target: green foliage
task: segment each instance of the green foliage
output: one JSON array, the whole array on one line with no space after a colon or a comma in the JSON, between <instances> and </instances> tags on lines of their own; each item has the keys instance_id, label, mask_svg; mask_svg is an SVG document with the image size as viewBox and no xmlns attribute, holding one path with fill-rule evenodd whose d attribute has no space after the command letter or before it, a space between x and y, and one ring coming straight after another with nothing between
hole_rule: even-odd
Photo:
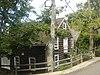
<instances>
[{"instance_id":1,"label":"green foliage","mask_svg":"<svg viewBox=\"0 0 100 75\"><path fill-rule=\"evenodd\" d=\"M80 52L85 52L83 51L88 50L89 46L89 33L87 31L89 30L86 28L84 28L81 33L77 41L76 46L82 51Z\"/></svg>"},{"instance_id":2,"label":"green foliage","mask_svg":"<svg viewBox=\"0 0 100 75\"><path fill-rule=\"evenodd\" d=\"M87 61L88 60L92 58L88 55L83 55L83 61Z\"/></svg>"},{"instance_id":3,"label":"green foliage","mask_svg":"<svg viewBox=\"0 0 100 75\"><path fill-rule=\"evenodd\" d=\"M70 35L70 34L69 30L65 30L61 28L58 28L56 31L56 36L58 36L62 38L63 38Z\"/></svg>"},{"instance_id":4,"label":"green foliage","mask_svg":"<svg viewBox=\"0 0 100 75\"><path fill-rule=\"evenodd\" d=\"M95 55L96 57L100 57L100 50L96 50L95 53Z\"/></svg>"},{"instance_id":5,"label":"green foliage","mask_svg":"<svg viewBox=\"0 0 100 75\"><path fill-rule=\"evenodd\" d=\"M6 34L0 38L0 53L5 54L5 53L10 54L11 54L11 50L10 45L11 37L10 37Z\"/></svg>"},{"instance_id":6,"label":"green foliage","mask_svg":"<svg viewBox=\"0 0 100 75\"><path fill-rule=\"evenodd\" d=\"M33 8L34 7L30 6L30 0L0 0L0 33L3 32L7 32L8 28L7 28L9 24L9 26L13 26L21 24L21 21L26 19L27 17L28 19L29 13L29 12L33 12L36 13Z\"/></svg>"},{"instance_id":7,"label":"green foliage","mask_svg":"<svg viewBox=\"0 0 100 75\"><path fill-rule=\"evenodd\" d=\"M96 30L94 33L94 47L98 47L100 44L100 36Z\"/></svg>"},{"instance_id":8,"label":"green foliage","mask_svg":"<svg viewBox=\"0 0 100 75\"><path fill-rule=\"evenodd\" d=\"M42 25L44 24L39 24L33 21L33 22L24 23L21 25L15 26L17 27L13 26L9 27L9 32L4 34L0 39L0 45L1 43L0 48L0 52L3 52L8 54L12 54L13 52L13 54L17 52L15 51L21 47L26 46L31 46L35 44L41 44L42 42L42 45L44 41L40 39L44 36L43 35L46 36L44 35L48 34L49 30L49 28L47 24ZM41 36L40 34L42 32L46 34L44 34Z\"/></svg>"},{"instance_id":9,"label":"green foliage","mask_svg":"<svg viewBox=\"0 0 100 75\"><path fill-rule=\"evenodd\" d=\"M93 23L93 22L96 17L96 12L94 11L81 10L80 12L80 10L75 13L67 15L68 19L68 22L71 27L72 28L79 31L80 30L84 27L84 26L89 28L91 25L94 27L96 27L100 25L100 24L96 25L98 24L92 25L94 24L90 24ZM95 19L99 21L99 17L98 19ZM96 23L96 22L95 21L95 23Z\"/></svg>"},{"instance_id":10,"label":"green foliage","mask_svg":"<svg viewBox=\"0 0 100 75\"><path fill-rule=\"evenodd\" d=\"M100 27L100 18L96 18L94 19L90 22L89 26L95 28L93 29Z\"/></svg>"},{"instance_id":11,"label":"green foliage","mask_svg":"<svg viewBox=\"0 0 100 75\"><path fill-rule=\"evenodd\" d=\"M44 33L48 35L49 33L50 35L50 26L47 24L42 24L44 25L40 25L38 26L41 31L46 32Z\"/></svg>"},{"instance_id":12,"label":"green foliage","mask_svg":"<svg viewBox=\"0 0 100 75\"><path fill-rule=\"evenodd\" d=\"M46 44L46 41L47 43L49 36L50 38L49 34L50 36L50 26L48 24L40 23L33 21L30 22L21 24L22 25L14 26L9 26L9 32L4 34L2 37L1 39L0 37L0 45L1 43L0 48L0 52L6 53L11 55L12 54L16 53L16 51L20 48L25 46L29 46L29 47L35 44ZM59 32L59 36L62 37L67 36L67 33L70 31L66 31L62 29L58 29L57 32Z\"/></svg>"},{"instance_id":13,"label":"green foliage","mask_svg":"<svg viewBox=\"0 0 100 75\"><path fill-rule=\"evenodd\" d=\"M78 11L74 13L72 13L68 15L67 14L68 19L68 23L72 29L79 31L81 31L81 33L76 43L76 45L81 51L82 52L87 51L89 48L89 28L93 27L91 28L95 29L99 27L100 27L100 17L98 17L99 13L98 15L98 10L95 10L95 7L97 9L98 8L99 10L98 6L97 8L96 5L99 6L97 4L99 3L98 0L97 1L93 0L91 0L91 11L88 11L87 6L87 2L85 5L81 4L76 5L78 6ZM96 42L100 40L100 36L98 35L99 34L94 31L94 44L98 43ZM93 4L95 5L92 5Z\"/></svg>"},{"instance_id":14,"label":"green foliage","mask_svg":"<svg viewBox=\"0 0 100 75\"><path fill-rule=\"evenodd\" d=\"M30 26L26 25L28 26L22 24L22 21L26 21L27 17L28 19L29 13L30 12L37 13L33 10L35 9L31 6L30 5L30 1L32 0L0 0L0 53L13 54L11 53L18 49L18 47L25 45L30 45L30 42L28 41L29 39L30 38L35 39L36 39L35 37L37 37L36 33L35 32L32 34L31 32L34 30L32 28L36 29L35 28L35 26L29 25ZM34 36L34 38L33 37L34 34Z\"/></svg>"},{"instance_id":15,"label":"green foliage","mask_svg":"<svg viewBox=\"0 0 100 75\"><path fill-rule=\"evenodd\" d=\"M49 24L51 23L50 13L50 9L45 8L42 12L41 10L41 15L36 15L38 16L37 19L38 20L41 22Z\"/></svg>"},{"instance_id":16,"label":"green foliage","mask_svg":"<svg viewBox=\"0 0 100 75\"><path fill-rule=\"evenodd\" d=\"M65 64L67 65L63 65L56 68L55 71L60 71L65 70L71 67L69 64Z\"/></svg>"},{"instance_id":17,"label":"green foliage","mask_svg":"<svg viewBox=\"0 0 100 75\"><path fill-rule=\"evenodd\" d=\"M51 9L49 8L45 8L45 9L41 11L41 15L37 15L37 19L38 21L46 24L50 24L51 22ZM62 12L64 8L63 7L59 7L57 8L56 9L56 14L58 15Z\"/></svg>"},{"instance_id":18,"label":"green foliage","mask_svg":"<svg viewBox=\"0 0 100 75\"><path fill-rule=\"evenodd\" d=\"M91 10L95 10L97 14L97 15L95 16L100 17L100 0L90 0L90 4ZM87 6L88 3L86 1L85 6L86 9L88 5Z\"/></svg>"}]
</instances>

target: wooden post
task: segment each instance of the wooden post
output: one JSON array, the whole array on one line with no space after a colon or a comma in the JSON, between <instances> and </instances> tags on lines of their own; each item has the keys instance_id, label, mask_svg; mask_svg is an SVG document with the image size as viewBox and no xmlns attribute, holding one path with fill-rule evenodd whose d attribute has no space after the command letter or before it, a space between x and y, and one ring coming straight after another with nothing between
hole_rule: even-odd
<instances>
[{"instance_id":1,"label":"wooden post","mask_svg":"<svg viewBox=\"0 0 100 75\"><path fill-rule=\"evenodd\" d=\"M17 75L17 65L15 65L15 75Z\"/></svg>"},{"instance_id":2,"label":"wooden post","mask_svg":"<svg viewBox=\"0 0 100 75\"><path fill-rule=\"evenodd\" d=\"M80 59L81 57L81 64L83 61L83 57L81 52Z\"/></svg>"},{"instance_id":3,"label":"wooden post","mask_svg":"<svg viewBox=\"0 0 100 75\"><path fill-rule=\"evenodd\" d=\"M94 58L95 56L95 54L96 48L95 46L93 53L94 53Z\"/></svg>"},{"instance_id":4,"label":"wooden post","mask_svg":"<svg viewBox=\"0 0 100 75\"><path fill-rule=\"evenodd\" d=\"M70 56L71 68L73 65L73 58L71 54Z\"/></svg>"}]
</instances>

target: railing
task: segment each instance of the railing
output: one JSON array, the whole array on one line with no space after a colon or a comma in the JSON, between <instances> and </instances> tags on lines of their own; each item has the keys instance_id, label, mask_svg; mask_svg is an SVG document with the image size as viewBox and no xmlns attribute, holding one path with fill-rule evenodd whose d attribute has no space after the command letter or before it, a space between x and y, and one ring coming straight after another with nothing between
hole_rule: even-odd
<instances>
[{"instance_id":1,"label":"railing","mask_svg":"<svg viewBox=\"0 0 100 75\"><path fill-rule=\"evenodd\" d=\"M71 67L72 67L74 63L79 62L77 61L83 62L83 58L81 54L74 56L70 56L70 58L63 59L56 62L56 63L59 62L59 65L56 65L55 68L59 67L60 66L67 65L71 65Z\"/></svg>"},{"instance_id":2,"label":"railing","mask_svg":"<svg viewBox=\"0 0 100 75\"><path fill-rule=\"evenodd\" d=\"M34 71L43 70L47 70L52 66L47 66L49 62L42 62L40 63L28 64L24 64L16 65L14 66L15 70L14 68L15 75L18 75L16 74L20 71ZM71 67L75 65L74 64L78 62L79 63L83 62L83 55L90 55L91 58L91 54L87 53L84 54L80 54L73 56L70 55L70 58L63 59L58 61L55 61L53 62L54 66L55 69L59 67L60 66L66 65L70 65ZM0 66L6 67L10 67L10 65L2 65ZM28 67L30 66L36 66L36 67L30 68ZM24 67L27 66L27 68L23 69L25 68L22 69L21 67ZM56 63L59 62L59 65L55 65L55 63ZM41 67L37 67L38 66L40 65L45 65ZM21 68L16 68L19 67Z\"/></svg>"},{"instance_id":3,"label":"railing","mask_svg":"<svg viewBox=\"0 0 100 75\"><path fill-rule=\"evenodd\" d=\"M47 69L51 67L49 66L46 65L49 63L50 62L41 62L41 63L27 64L15 65L15 69L18 71L31 71L44 70L49 70ZM54 66L54 68L56 68L63 65L68 64L72 66L74 65L72 64L78 61L82 62L83 60L82 55L80 53L79 55L73 56L72 56L69 58L64 59L54 62L56 61L53 62ZM39 67L32 68L22 69L17 69L17 67L21 67L30 66L39 66L40 65L45 65L47 66L42 67L37 68ZM56 63L59 62L59 65L55 65L55 63Z\"/></svg>"},{"instance_id":4,"label":"railing","mask_svg":"<svg viewBox=\"0 0 100 75\"><path fill-rule=\"evenodd\" d=\"M46 65L49 63L47 62L43 62L39 63L30 64L26 64L14 65L13 69L14 68L12 71L13 73L14 71L14 75L19 75L16 73L23 71L32 71L45 70L49 70L47 69L51 67L50 66L38 67L33 68L29 68L29 66L33 66ZM10 67L11 69L11 66L9 65L1 65L1 67ZM28 68L23 68L23 69L20 67L26 67ZM21 68L16 68L19 67Z\"/></svg>"},{"instance_id":5,"label":"railing","mask_svg":"<svg viewBox=\"0 0 100 75\"><path fill-rule=\"evenodd\" d=\"M38 67L33 68L21 69L16 70L18 71L34 71L41 70L45 70L49 68L51 66L43 66L45 67L36 68ZM33 66L46 65L49 63L47 62L43 62L39 63L29 64L26 64L16 65L15 68L17 67L21 67L32 66Z\"/></svg>"}]
</instances>

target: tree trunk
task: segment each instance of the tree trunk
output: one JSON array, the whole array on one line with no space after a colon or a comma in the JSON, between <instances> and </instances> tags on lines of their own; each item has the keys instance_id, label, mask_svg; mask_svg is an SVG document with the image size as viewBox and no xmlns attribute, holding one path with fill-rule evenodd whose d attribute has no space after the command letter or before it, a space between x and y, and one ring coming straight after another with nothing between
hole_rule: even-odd
<instances>
[{"instance_id":1,"label":"tree trunk","mask_svg":"<svg viewBox=\"0 0 100 75\"><path fill-rule=\"evenodd\" d=\"M93 28L90 28L90 43L89 50L93 50Z\"/></svg>"},{"instance_id":2,"label":"tree trunk","mask_svg":"<svg viewBox=\"0 0 100 75\"><path fill-rule=\"evenodd\" d=\"M92 55L93 58L93 28L90 28L90 43L89 48L90 52Z\"/></svg>"},{"instance_id":3,"label":"tree trunk","mask_svg":"<svg viewBox=\"0 0 100 75\"><path fill-rule=\"evenodd\" d=\"M55 33L55 29L56 15L55 5L56 7L55 2L55 0L51 0L52 2L52 8L51 19L51 23L50 32L51 30L50 34L50 38L48 48L47 54L47 58L48 66L49 66L51 67L47 70L49 71L53 71L54 67L53 63L54 65L53 60L53 52L54 48L52 47L54 47Z\"/></svg>"}]
</instances>

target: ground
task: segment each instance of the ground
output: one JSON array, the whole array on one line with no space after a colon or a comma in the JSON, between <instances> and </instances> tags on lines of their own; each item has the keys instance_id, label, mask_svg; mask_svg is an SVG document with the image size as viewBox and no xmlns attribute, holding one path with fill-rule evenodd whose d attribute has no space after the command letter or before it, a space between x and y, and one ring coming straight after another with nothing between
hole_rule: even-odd
<instances>
[{"instance_id":1,"label":"ground","mask_svg":"<svg viewBox=\"0 0 100 75\"><path fill-rule=\"evenodd\" d=\"M63 74L66 75L100 75L100 61L97 62L84 68L74 72L67 74Z\"/></svg>"}]
</instances>

